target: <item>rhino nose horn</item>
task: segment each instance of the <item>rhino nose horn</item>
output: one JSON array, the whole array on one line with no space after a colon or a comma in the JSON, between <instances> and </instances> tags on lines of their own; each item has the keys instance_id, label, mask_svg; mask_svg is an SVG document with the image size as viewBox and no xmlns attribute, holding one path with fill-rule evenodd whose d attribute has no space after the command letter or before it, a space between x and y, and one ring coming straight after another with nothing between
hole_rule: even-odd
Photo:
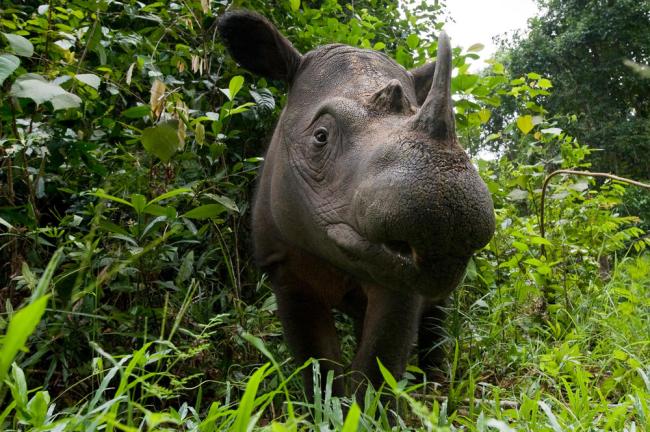
<instances>
[{"instance_id":1,"label":"rhino nose horn","mask_svg":"<svg viewBox=\"0 0 650 432\"><path fill-rule=\"evenodd\" d=\"M427 96L419 111L411 121L411 125L413 129L424 132L432 138L438 140L455 140L455 125L451 92L452 57L450 40L445 32L440 32L438 39L438 49L434 75L431 87Z\"/></svg>"}]
</instances>

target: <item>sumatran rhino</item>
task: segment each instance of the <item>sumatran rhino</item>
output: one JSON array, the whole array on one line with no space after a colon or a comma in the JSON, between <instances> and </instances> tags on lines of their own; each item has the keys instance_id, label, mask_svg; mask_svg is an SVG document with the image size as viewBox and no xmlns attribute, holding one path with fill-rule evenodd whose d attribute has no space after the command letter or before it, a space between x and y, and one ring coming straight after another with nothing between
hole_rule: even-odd
<instances>
[{"instance_id":1,"label":"sumatran rhino","mask_svg":"<svg viewBox=\"0 0 650 432\"><path fill-rule=\"evenodd\" d=\"M253 232L256 258L260 266L270 277L287 343L299 363L311 358L322 359L321 368L335 372L334 393L343 394L341 355L332 309L337 309L353 318L359 346L351 366L357 384L363 375L374 385L382 383L377 358L396 377L403 373L412 347L418 338L420 365L424 370L435 364L441 335L442 304L460 282L472 253L488 243L495 229L493 204L488 190L456 138L450 83L452 67L450 41L444 33L439 35L437 62L408 71L383 53L337 44L327 45L301 55L266 18L248 11L232 11L219 18L218 29L233 59L252 73L289 84L288 98L267 151L253 206ZM304 369L306 393L313 397L312 368Z\"/></svg>"}]
</instances>

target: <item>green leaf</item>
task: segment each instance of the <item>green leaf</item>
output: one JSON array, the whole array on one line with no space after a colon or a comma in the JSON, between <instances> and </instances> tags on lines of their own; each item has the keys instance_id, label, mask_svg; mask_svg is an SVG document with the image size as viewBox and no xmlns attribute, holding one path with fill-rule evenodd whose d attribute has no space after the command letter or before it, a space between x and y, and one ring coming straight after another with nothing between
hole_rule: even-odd
<instances>
[{"instance_id":1,"label":"green leaf","mask_svg":"<svg viewBox=\"0 0 650 432\"><path fill-rule=\"evenodd\" d=\"M142 105L138 105L127 109L122 111L121 115L127 118L135 119L144 117L150 114L152 108L147 103Z\"/></svg>"},{"instance_id":2,"label":"green leaf","mask_svg":"<svg viewBox=\"0 0 650 432\"><path fill-rule=\"evenodd\" d=\"M147 206L152 204L178 195L190 193L192 192L192 189L188 188L179 188L172 190L162 194L153 199L148 202Z\"/></svg>"},{"instance_id":3,"label":"green leaf","mask_svg":"<svg viewBox=\"0 0 650 432\"><path fill-rule=\"evenodd\" d=\"M26 74L17 78L11 87L10 94L16 97L29 98L39 105L45 102L51 102L55 110L63 108L78 107L81 103L81 98L66 91L58 85L52 83L47 81L41 76L33 74Z\"/></svg>"},{"instance_id":4,"label":"green leaf","mask_svg":"<svg viewBox=\"0 0 650 432\"><path fill-rule=\"evenodd\" d=\"M58 248L52 256L45 270L41 276L37 285L31 296L30 303L32 303L39 298L43 296L48 288L53 277L55 271L59 264L59 263L63 256L63 250Z\"/></svg>"},{"instance_id":5,"label":"green leaf","mask_svg":"<svg viewBox=\"0 0 650 432\"><path fill-rule=\"evenodd\" d=\"M8 325L7 332L2 340L3 344L0 350L0 382L3 381L10 366L19 350L22 349L30 335L34 332L45 310L49 296L47 295L42 297L15 313Z\"/></svg>"},{"instance_id":6,"label":"green leaf","mask_svg":"<svg viewBox=\"0 0 650 432\"><path fill-rule=\"evenodd\" d=\"M349 411L347 415L341 432L356 432L358 429L361 411L359 407L355 401Z\"/></svg>"},{"instance_id":7,"label":"green leaf","mask_svg":"<svg viewBox=\"0 0 650 432\"><path fill-rule=\"evenodd\" d=\"M534 125L533 123L533 119L531 115L525 115L517 118L516 122L517 126L524 134L528 134L532 129Z\"/></svg>"},{"instance_id":8,"label":"green leaf","mask_svg":"<svg viewBox=\"0 0 650 432\"><path fill-rule=\"evenodd\" d=\"M272 93L266 88L263 88L256 91L251 90L250 93L258 107L264 110L272 111L275 107L275 100Z\"/></svg>"},{"instance_id":9,"label":"green leaf","mask_svg":"<svg viewBox=\"0 0 650 432\"><path fill-rule=\"evenodd\" d=\"M297 12L299 10L301 2L300 0L290 0L290 5L291 9L293 12Z\"/></svg>"},{"instance_id":10,"label":"green leaf","mask_svg":"<svg viewBox=\"0 0 650 432\"><path fill-rule=\"evenodd\" d=\"M94 74L78 74L74 76L77 80L91 87L93 87L96 91L99 87L101 82L101 78L98 76Z\"/></svg>"},{"instance_id":11,"label":"green leaf","mask_svg":"<svg viewBox=\"0 0 650 432\"><path fill-rule=\"evenodd\" d=\"M53 107L55 111L62 109L75 108L79 107L81 103L81 99L77 96L71 93L66 92L66 93L55 96L49 100Z\"/></svg>"},{"instance_id":12,"label":"green leaf","mask_svg":"<svg viewBox=\"0 0 650 432\"><path fill-rule=\"evenodd\" d=\"M13 34L3 33L9 44L14 53L19 56L26 57L31 57L34 52L34 48L31 42L27 39L22 36Z\"/></svg>"},{"instance_id":13,"label":"green leaf","mask_svg":"<svg viewBox=\"0 0 650 432\"><path fill-rule=\"evenodd\" d=\"M474 74L462 74L452 78L452 88L457 91L466 91L473 87L478 81L479 76Z\"/></svg>"},{"instance_id":14,"label":"green leaf","mask_svg":"<svg viewBox=\"0 0 650 432\"><path fill-rule=\"evenodd\" d=\"M5 79L9 77L20 65L20 59L14 55L8 54L0 55L0 86L4 83Z\"/></svg>"},{"instance_id":15,"label":"green leaf","mask_svg":"<svg viewBox=\"0 0 650 432\"><path fill-rule=\"evenodd\" d=\"M167 162L178 149L180 145L177 129L178 129L178 121L169 121L156 126L147 128L142 131L141 141L146 151L156 156L164 162Z\"/></svg>"},{"instance_id":16,"label":"green leaf","mask_svg":"<svg viewBox=\"0 0 650 432\"><path fill-rule=\"evenodd\" d=\"M408 36L406 40L407 46L411 49L416 49L420 42L420 39L418 35L414 33L413 33Z\"/></svg>"},{"instance_id":17,"label":"green leaf","mask_svg":"<svg viewBox=\"0 0 650 432\"><path fill-rule=\"evenodd\" d=\"M240 75L239 75L232 77L229 83L229 87L228 98L232 101L241 89L244 83L244 77Z\"/></svg>"},{"instance_id":18,"label":"green leaf","mask_svg":"<svg viewBox=\"0 0 650 432\"><path fill-rule=\"evenodd\" d=\"M483 50L485 46L481 43L476 43L467 48L468 53L469 52L478 52Z\"/></svg>"},{"instance_id":19,"label":"green leaf","mask_svg":"<svg viewBox=\"0 0 650 432\"><path fill-rule=\"evenodd\" d=\"M515 187L507 196L508 198L515 201L519 201L526 200L528 197L528 193L527 191L516 188Z\"/></svg>"},{"instance_id":20,"label":"green leaf","mask_svg":"<svg viewBox=\"0 0 650 432\"><path fill-rule=\"evenodd\" d=\"M136 212L138 214L142 213L146 206L146 199L143 195L139 194L132 194L131 197L131 202L132 206Z\"/></svg>"},{"instance_id":21,"label":"green leaf","mask_svg":"<svg viewBox=\"0 0 650 432\"><path fill-rule=\"evenodd\" d=\"M547 89L553 87L552 83L550 80L542 78L543 79L539 79L537 83L538 86L543 89Z\"/></svg>"},{"instance_id":22,"label":"green leaf","mask_svg":"<svg viewBox=\"0 0 650 432\"><path fill-rule=\"evenodd\" d=\"M277 363L273 355L267 348L262 339L255 336L247 332L242 332L241 337L250 343L259 351L272 361L272 363L277 366Z\"/></svg>"},{"instance_id":23,"label":"green leaf","mask_svg":"<svg viewBox=\"0 0 650 432\"><path fill-rule=\"evenodd\" d=\"M208 219L213 218L227 210L223 205L219 204L205 204L207 205L202 205L189 211L181 216L184 217L194 219Z\"/></svg>"},{"instance_id":24,"label":"green leaf","mask_svg":"<svg viewBox=\"0 0 650 432\"><path fill-rule=\"evenodd\" d=\"M397 382L391 373L385 367L379 359L378 357L376 360L378 364L381 373L385 381L389 386L392 390L398 390L398 387Z\"/></svg>"},{"instance_id":25,"label":"green leaf","mask_svg":"<svg viewBox=\"0 0 650 432\"><path fill-rule=\"evenodd\" d=\"M90 193L91 195L96 196L100 198L106 199L124 204L130 207L134 206L129 202L121 198L106 193L101 189L99 189L95 191Z\"/></svg>"},{"instance_id":26,"label":"green leaf","mask_svg":"<svg viewBox=\"0 0 650 432\"><path fill-rule=\"evenodd\" d=\"M270 364L266 363L253 374L247 383L245 391L242 397L236 412L236 418L233 426L231 430L235 432L247 432L249 429L249 424L255 404L255 398L259 386L264 376L266 370Z\"/></svg>"},{"instance_id":27,"label":"green leaf","mask_svg":"<svg viewBox=\"0 0 650 432\"><path fill-rule=\"evenodd\" d=\"M47 413L50 402L50 397L48 391L39 391L29 402L27 405L27 410L30 415L30 422L32 426L42 426L47 418Z\"/></svg>"},{"instance_id":28,"label":"green leaf","mask_svg":"<svg viewBox=\"0 0 650 432\"><path fill-rule=\"evenodd\" d=\"M487 109L483 109L478 112L479 118L482 124L483 124L487 123L490 118L491 114L491 111Z\"/></svg>"},{"instance_id":29,"label":"green leaf","mask_svg":"<svg viewBox=\"0 0 650 432\"><path fill-rule=\"evenodd\" d=\"M230 116L241 113L247 111L249 107L254 105L255 104L251 102L247 102L245 103L227 111L227 115Z\"/></svg>"},{"instance_id":30,"label":"green leaf","mask_svg":"<svg viewBox=\"0 0 650 432\"><path fill-rule=\"evenodd\" d=\"M143 213L155 216L164 216L169 219L174 219L177 215L176 208L169 206L161 206L157 204L148 204L144 209Z\"/></svg>"},{"instance_id":31,"label":"green leaf","mask_svg":"<svg viewBox=\"0 0 650 432\"><path fill-rule=\"evenodd\" d=\"M492 69L495 74L501 75L505 73L505 68L503 64L496 62L492 65Z\"/></svg>"},{"instance_id":32,"label":"green leaf","mask_svg":"<svg viewBox=\"0 0 650 432\"><path fill-rule=\"evenodd\" d=\"M208 197L213 200L222 205L228 210L236 212L239 212L238 206L236 204L231 198L225 196L208 193L204 196Z\"/></svg>"}]
</instances>

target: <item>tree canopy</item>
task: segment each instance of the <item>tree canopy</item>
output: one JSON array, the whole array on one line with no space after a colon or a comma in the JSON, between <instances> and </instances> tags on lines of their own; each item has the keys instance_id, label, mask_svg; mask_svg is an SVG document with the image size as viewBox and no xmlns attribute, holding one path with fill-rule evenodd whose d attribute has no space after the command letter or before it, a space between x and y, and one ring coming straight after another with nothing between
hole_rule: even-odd
<instances>
[{"instance_id":1,"label":"tree canopy","mask_svg":"<svg viewBox=\"0 0 650 432\"><path fill-rule=\"evenodd\" d=\"M597 168L639 178L650 178L650 81L625 64L626 60L646 65L650 60L650 2L633 0L538 0L542 14L530 20L529 34L516 36L507 44L504 61L513 76L536 72L550 78L555 87L544 103L549 112L577 116L577 121L561 121L563 127L583 142L595 149L603 149L592 154L592 159Z\"/></svg>"}]
</instances>

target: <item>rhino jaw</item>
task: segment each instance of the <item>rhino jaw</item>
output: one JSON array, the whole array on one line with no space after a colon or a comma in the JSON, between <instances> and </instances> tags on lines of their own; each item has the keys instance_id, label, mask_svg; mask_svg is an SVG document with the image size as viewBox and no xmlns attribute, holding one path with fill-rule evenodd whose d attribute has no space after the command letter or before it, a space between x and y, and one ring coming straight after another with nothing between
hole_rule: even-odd
<instances>
[{"instance_id":1,"label":"rhino jaw","mask_svg":"<svg viewBox=\"0 0 650 432\"><path fill-rule=\"evenodd\" d=\"M402 291L414 291L431 300L441 300L447 297L461 281L464 275L470 256L453 257L448 255L423 257L408 244L401 244L396 248L396 244L386 243L375 243L362 236L352 226L345 223L339 223L329 227L327 234L330 239L340 250L346 263L346 267L351 267L367 281L391 289Z\"/></svg>"}]
</instances>

